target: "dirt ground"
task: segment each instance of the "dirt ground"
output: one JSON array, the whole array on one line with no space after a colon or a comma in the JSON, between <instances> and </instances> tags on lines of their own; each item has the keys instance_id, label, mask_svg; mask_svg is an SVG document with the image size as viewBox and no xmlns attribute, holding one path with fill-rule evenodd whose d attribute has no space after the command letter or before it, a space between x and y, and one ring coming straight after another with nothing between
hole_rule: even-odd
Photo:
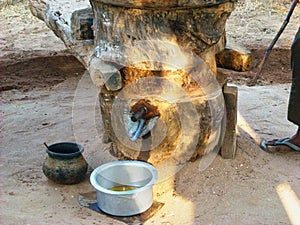
<instances>
[{"instance_id":1,"label":"dirt ground","mask_svg":"<svg viewBox=\"0 0 300 225\"><path fill-rule=\"evenodd\" d=\"M0 224L126 224L118 219L93 211L78 204L78 195L95 191L89 182L89 174L93 168L105 162L116 160L108 153L109 145L102 144L101 140L103 133L100 116L94 116L97 126L94 131L86 118L91 107L98 114L98 109L93 99L79 106L78 114L74 117L74 103L79 96L88 99L95 94L85 70L75 58L69 55L61 41L40 21L30 15L27 4L20 3L0 10L0 77L1 124L0 149L1 203ZM287 0L282 7L271 5L270 11L265 8L257 8L256 1L245 0L231 16L227 24L227 34L234 41L241 43L253 52L254 60L254 67L252 72L239 73L222 69L229 77L230 83L237 85L239 89L238 108L238 143L236 159L225 160L218 155L206 170L199 169L200 159L195 162L187 163L175 176L174 190L165 191L161 193L154 192L155 199L165 205L143 224L291 224L276 192L276 185L288 182L300 197L300 159L298 153L280 154L269 154L261 151L257 144L261 138L273 138L292 136L296 128L285 119L290 86L289 47L299 26L300 8L298 7L290 22L271 55L263 74L256 87L245 86L255 71L255 66L262 58L265 50L279 28L289 5ZM83 182L76 185L60 185L50 181L43 175L42 166L46 153L42 142L55 143L62 141L76 141L82 143L85 149L84 156L91 167Z\"/></svg>"}]
</instances>

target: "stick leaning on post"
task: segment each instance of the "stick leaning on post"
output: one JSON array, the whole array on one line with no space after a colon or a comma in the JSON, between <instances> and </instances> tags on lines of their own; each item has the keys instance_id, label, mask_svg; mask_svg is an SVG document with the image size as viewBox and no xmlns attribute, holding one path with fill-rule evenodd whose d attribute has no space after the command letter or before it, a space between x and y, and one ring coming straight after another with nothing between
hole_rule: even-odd
<instances>
[{"instance_id":1,"label":"stick leaning on post","mask_svg":"<svg viewBox=\"0 0 300 225\"><path fill-rule=\"evenodd\" d=\"M256 85L258 79L261 74L263 68L266 62L266 61L270 54L275 44L279 38L282 33L289 22L290 18L291 17L296 6L299 1L300 0L293 0L293 1L286 17L280 29L273 40L270 45L267 49L264 56L263 60L260 63L258 67L258 71L255 75L253 79L250 83L249 85L253 86Z\"/></svg>"}]
</instances>

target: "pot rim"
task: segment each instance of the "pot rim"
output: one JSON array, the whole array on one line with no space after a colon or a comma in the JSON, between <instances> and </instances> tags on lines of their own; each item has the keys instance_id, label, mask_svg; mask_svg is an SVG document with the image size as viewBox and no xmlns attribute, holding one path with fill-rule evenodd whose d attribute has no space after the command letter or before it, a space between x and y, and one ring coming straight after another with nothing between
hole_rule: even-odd
<instances>
[{"instance_id":1,"label":"pot rim","mask_svg":"<svg viewBox=\"0 0 300 225\"><path fill-rule=\"evenodd\" d=\"M126 195L130 195L141 192L150 188L156 183L158 176L156 168L150 164L146 162L134 160L122 160L120 161L115 161L106 163L100 166L93 170L90 177L90 181L92 185L96 190L101 192L103 193L110 194L118 196ZM110 190L101 186L97 181L96 179L99 172L110 167L116 166L117 165L138 165L145 168L151 173L152 177L150 181L146 184L143 186L133 190L123 191L116 191Z\"/></svg>"},{"instance_id":2,"label":"pot rim","mask_svg":"<svg viewBox=\"0 0 300 225\"><path fill-rule=\"evenodd\" d=\"M75 142L57 142L59 143L55 143L48 146L49 148L50 149L46 148L46 152L51 156L60 157L65 157L70 158L75 157L81 155L84 150L83 146ZM70 153L60 153L52 151L51 152L51 148L53 148L58 145L76 145L78 147L78 151Z\"/></svg>"}]
</instances>

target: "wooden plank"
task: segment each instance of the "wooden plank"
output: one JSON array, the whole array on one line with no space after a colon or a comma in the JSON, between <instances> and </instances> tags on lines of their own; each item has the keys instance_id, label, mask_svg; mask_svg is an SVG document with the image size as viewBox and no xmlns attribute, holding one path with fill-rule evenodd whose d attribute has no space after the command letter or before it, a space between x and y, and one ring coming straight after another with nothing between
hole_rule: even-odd
<instances>
[{"instance_id":1,"label":"wooden plank","mask_svg":"<svg viewBox=\"0 0 300 225\"><path fill-rule=\"evenodd\" d=\"M226 115L227 117L225 134L221 149L221 154L222 158L227 159L231 159L235 158L236 152L236 147L237 137L236 133L237 129L237 97L238 91L237 87L233 86L229 86L225 85L223 90L226 107Z\"/></svg>"}]
</instances>

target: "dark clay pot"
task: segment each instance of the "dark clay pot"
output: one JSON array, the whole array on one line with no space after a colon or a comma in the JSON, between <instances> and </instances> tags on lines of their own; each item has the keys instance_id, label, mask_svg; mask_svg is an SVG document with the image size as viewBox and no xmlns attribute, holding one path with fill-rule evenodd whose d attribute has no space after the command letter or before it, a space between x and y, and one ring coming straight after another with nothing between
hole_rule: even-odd
<instances>
[{"instance_id":1,"label":"dark clay pot","mask_svg":"<svg viewBox=\"0 0 300 225\"><path fill-rule=\"evenodd\" d=\"M53 181L57 183L64 184L75 184L81 182L84 178L87 171L88 166L86 160L83 158L82 153L85 150L82 146L76 143L68 142L60 142L62 143L57 143L49 146L46 150L48 156L45 160L42 168L44 173L46 177Z\"/></svg>"}]
</instances>

